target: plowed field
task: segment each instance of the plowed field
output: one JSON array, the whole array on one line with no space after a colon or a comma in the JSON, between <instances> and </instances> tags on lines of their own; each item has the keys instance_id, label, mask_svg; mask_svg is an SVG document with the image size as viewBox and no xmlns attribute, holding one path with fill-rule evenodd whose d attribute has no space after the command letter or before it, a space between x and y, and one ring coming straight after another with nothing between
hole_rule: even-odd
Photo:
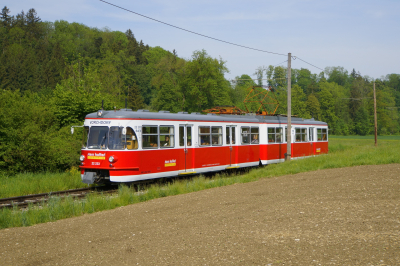
<instances>
[{"instance_id":1,"label":"plowed field","mask_svg":"<svg viewBox=\"0 0 400 266\"><path fill-rule=\"evenodd\" d=\"M164 198L111 210L24 228L4 229L0 231L0 265L235 265L400 265L400 164L391 165L366 166L318 171L267 179L245 184L240 184L193 193Z\"/></svg>"}]
</instances>

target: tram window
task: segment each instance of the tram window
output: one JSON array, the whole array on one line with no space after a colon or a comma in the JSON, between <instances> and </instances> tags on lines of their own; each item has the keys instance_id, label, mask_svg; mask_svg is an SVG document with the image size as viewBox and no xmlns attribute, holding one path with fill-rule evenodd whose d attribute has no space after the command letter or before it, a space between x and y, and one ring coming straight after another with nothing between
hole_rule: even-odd
<instances>
[{"instance_id":1,"label":"tram window","mask_svg":"<svg viewBox=\"0 0 400 266\"><path fill-rule=\"evenodd\" d=\"M106 149L107 142L108 138L108 134L109 128L106 126L91 126L89 130L88 145L88 149Z\"/></svg>"},{"instance_id":2,"label":"tram window","mask_svg":"<svg viewBox=\"0 0 400 266\"><path fill-rule=\"evenodd\" d=\"M282 143L283 141L283 128L281 127L277 128L276 129L276 143Z\"/></svg>"},{"instance_id":3,"label":"tram window","mask_svg":"<svg viewBox=\"0 0 400 266\"><path fill-rule=\"evenodd\" d=\"M180 126L179 129L179 146L183 147L184 145L184 131L185 127L184 126Z\"/></svg>"},{"instance_id":4,"label":"tram window","mask_svg":"<svg viewBox=\"0 0 400 266\"><path fill-rule=\"evenodd\" d=\"M217 146L222 145L222 127L212 127L211 131L212 133L212 144L213 146Z\"/></svg>"},{"instance_id":5,"label":"tram window","mask_svg":"<svg viewBox=\"0 0 400 266\"><path fill-rule=\"evenodd\" d=\"M143 126L142 129L142 147L145 149L158 148L158 126Z\"/></svg>"},{"instance_id":6,"label":"tram window","mask_svg":"<svg viewBox=\"0 0 400 266\"><path fill-rule=\"evenodd\" d=\"M108 144L108 148L112 150L121 150L125 149L125 136L123 136L122 131L123 131L123 127L110 127L109 133Z\"/></svg>"},{"instance_id":7,"label":"tram window","mask_svg":"<svg viewBox=\"0 0 400 266\"><path fill-rule=\"evenodd\" d=\"M169 148L174 147L174 127L172 126L161 126L159 127L160 135L160 147L163 148Z\"/></svg>"},{"instance_id":8,"label":"tram window","mask_svg":"<svg viewBox=\"0 0 400 266\"><path fill-rule=\"evenodd\" d=\"M192 127L190 126L185 127L187 128L187 146L192 146L192 131L191 133L192 129L191 131Z\"/></svg>"},{"instance_id":9,"label":"tram window","mask_svg":"<svg viewBox=\"0 0 400 266\"><path fill-rule=\"evenodd\" d=\"M259 128L257 127L251 127L251 144L259 144Z\"/></svg>"},{"instance_id":10,"label":"tram window","mask_svg":"<svg viewBox=\"0 0 400 266\"><path fill-rule=\"evenodd\" d=\"M314 128L310 127L309 130L309 142L313 142L314 140Z\"/></svg>"},{"instance_id":11,"label":"tram window","mask_svg":"<svg viewBox=\"0 0 400 266\"><path fill-rule=\"evenodd\" d=\"M89 132L89 127L87 126L85 126L83 132L82 148L87 148Z\"/></svg>"},{"instance_id":12,"label":"tram window","mask_svg":"<svg viewBox=\"0 0 400 266\"><path fill-rule=\"evenodd\" d=\"M210 139L211 141L210 131L210 127L199 126L199 138L200 146L209 146L211 142Z\"/></svg>"},{"instance_id":13,"label":"tram window","mask_svg":"<svg viewBox=\"0 0 400 266\"><path fill-rule=\"evenodd\" d=\"M138 142L137 137L135 132L131 127L127 127L126 130L126 148L129 150L133 150L138 149Z\"/></svg>"},{"instance_id":14,"label":"tram window","mask_svg":"<svg viewBox=\"0 0 400 266\"><path fill-rule=\"evenodd\" d=\"M235 144L236 142L236 132L235 134L236 127L230 127L230 126L228 127L227 125L226 130L226 144L230 145L230 132L231 134L232 144Z\"/></svg>"},{"instance_id":15,"label":"tram window","mask_svg":"<svg viewBox=\"0 0 400 266\"><path fill-rule=\"evenodd\" d=\"M273 127L272 128L268 128L268 143L282 143L283 135L283 128L281 127L276 127L278 128Z\"/></svg>"},{"instance_id":16,"label":"tram window","mask_svg":"<svg viewBox=\"0 0 400 266\"><path fill-rule=\"evenodd\" d=\"M317 132L318 141L327 141L327 129L325 128L319 128L318 127Z\"/></svg>"},{"instance_id":17,"label":"tram window","mask_svg":"<svg viewBox=\"0 0 400 266\"><path fill-rule=\"evenodd\" d=\"M250 144L250 128L248 127L241 127L241 143L244 144Z\"/></svg>"},{"instance_id":18,"label":"tram window","mask_svg":"<svg viewBox=\"0 0 400 266\"><path fill-rule=\"evenodd\" d=\"M192 126L186 126L186 146L192 146ZM181 147L184 146L184 134L185 126L180 126L179 129L179 144Z\"/></svg>"},{"instance_id":19,"label":"tram window","mask_svg":"<svg viewBox=\"0 0 400 266\"><path fill-rule=\"evenodd\" d=\"M306 135L307 137L307 129L305 128L295 128L295 138L296 142L306 142L307 140Z\"/></svg>"}]
</instances>

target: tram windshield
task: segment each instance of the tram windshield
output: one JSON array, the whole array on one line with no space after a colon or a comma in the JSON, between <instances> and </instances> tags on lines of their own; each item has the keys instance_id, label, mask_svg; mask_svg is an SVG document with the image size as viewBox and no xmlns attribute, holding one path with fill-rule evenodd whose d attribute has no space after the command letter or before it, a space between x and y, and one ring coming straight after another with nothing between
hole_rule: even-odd
<instances>
[{"instance_id":1,"label":"tram windshield","mask_svg":"<svg viewBox=\"0 0 400 266\"><path fill-rule=\"evenodd\" d=\"M88 143L87 147L90 149L106 149L107 147L108 137L109 127L105 126L93 126L91 127L90 127L88 139Z\"/></svg>"},{"instance_id":2,"label":"tram windshield","mask_svg":"<svg viewBox=\"0 0 400 266\"><path fill-rule=\"evenodd\" d=\"M87 149L110 149L112 150L137 149L138 147L136 135L133 129L127 126L125 133L123 127L119 127L117 126L113 127L99 126L92 126L89 130L87 145Z\"/></svg>"}]
</instances>

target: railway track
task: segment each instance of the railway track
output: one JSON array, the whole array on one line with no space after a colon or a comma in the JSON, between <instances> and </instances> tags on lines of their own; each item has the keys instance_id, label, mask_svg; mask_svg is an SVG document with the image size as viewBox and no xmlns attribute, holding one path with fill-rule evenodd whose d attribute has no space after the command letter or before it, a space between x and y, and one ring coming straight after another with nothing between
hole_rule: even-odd
<instances>
[{"instance_id":1,"label":"railway track","mask_svg":"<svg viewBox=\"0 0 400 266\"><path fill-rule=\"evenodd\" d=\"M105 186L103 187L96 187L76 189L37 194L22 196L3 198L0 199L0 208L15 208L13 207L21 208L25 208L29 206L29 204L33 204L33 205L48 201L52 197L59 197L63 198L64 197L71 196L77 198L83 198L87 195L91 193L101 193L99 192L108 193L113 193L119 190Z\"/></svg>"}]
</instances>

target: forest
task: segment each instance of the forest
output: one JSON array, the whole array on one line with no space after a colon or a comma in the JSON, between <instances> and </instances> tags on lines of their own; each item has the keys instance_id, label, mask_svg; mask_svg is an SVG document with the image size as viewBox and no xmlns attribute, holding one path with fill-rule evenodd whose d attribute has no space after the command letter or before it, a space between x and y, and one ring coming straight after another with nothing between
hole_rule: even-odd
<instances>
[{"instance_id":1,"label":"forest","mask_svg":"<svg viewBox=\"0 0 400 266\"><path fill-rule=\"evenodd\" d=\"M125 33L106 28L100 29L61 20L53 22L42 21L34 9L14 15L4 6L0 17L0 174L10 174L22 172L55 171L65 170L77 165L81 143L81 134L71 135L70 129L71 125L82 125L85 115L99 110L104 99L104 109L124 108L126 98L130 109L140 109L195 112L222 105L236 106L246 111L243 101L252 86L269 86L274 91L279 104L276 114L286 114L287 69L283 66L260 66L251 73L243 73L234 81L227 80L224 75L230 71L222 58L213 58L204 50L193 52L190 58L180 58L176 50L168 51L159 46L151 47L136 39L132 29L127 29ZM377 80L363 75L352 68L350 72L342 67L327 67L317 75L306 69L291 69L292 115L324 121L329 124L329 133L335 135L368 135L374 132L373 83L376 84L378 135L399 134L400 128L399 106L400 102L400 74L389 73ZM246 106L253 113L259 106L253 103Z\"/></svg>"}]
</instances>

